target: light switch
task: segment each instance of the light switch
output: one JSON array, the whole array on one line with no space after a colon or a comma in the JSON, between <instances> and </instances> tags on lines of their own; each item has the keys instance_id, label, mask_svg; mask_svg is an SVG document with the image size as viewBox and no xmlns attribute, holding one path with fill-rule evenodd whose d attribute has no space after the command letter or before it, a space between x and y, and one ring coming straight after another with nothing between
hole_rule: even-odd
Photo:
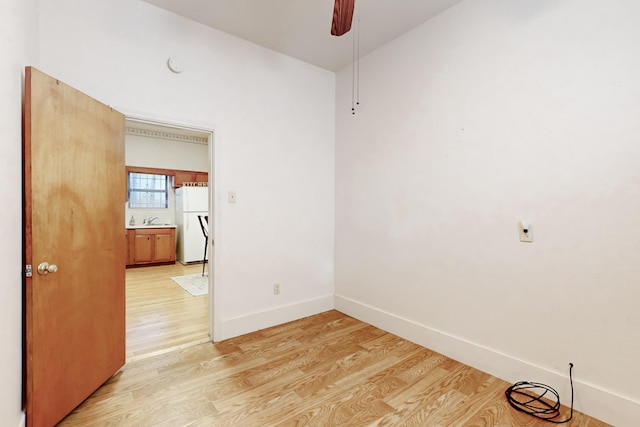
<instances>
[{"instance_id":1,"label":"light switch","mask_svg":"<svg viewBox=\"0 0 640 427\"><path fill-rule=\"evenodd\" d=\"M231 203L236 203L236 192L234 191L229 191L228 194L228 202Z\"/></svg>"}]
</instances>

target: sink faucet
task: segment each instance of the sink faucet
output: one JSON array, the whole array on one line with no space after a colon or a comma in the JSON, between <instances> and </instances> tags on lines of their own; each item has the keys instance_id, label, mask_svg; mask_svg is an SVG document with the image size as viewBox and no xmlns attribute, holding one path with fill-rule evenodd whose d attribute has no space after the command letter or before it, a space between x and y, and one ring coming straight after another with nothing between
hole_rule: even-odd
<instances>
[{"instance_id":1,"label":"sink faucet","mask_svg":"<svg viewBox=\"0 0 640 427\"><path fill-rule=\"evenodd\" d=\"M155 216L153 217L151 217L146 220L146 224L149 225L159 217Z\"/></svg>"}]
</instances>

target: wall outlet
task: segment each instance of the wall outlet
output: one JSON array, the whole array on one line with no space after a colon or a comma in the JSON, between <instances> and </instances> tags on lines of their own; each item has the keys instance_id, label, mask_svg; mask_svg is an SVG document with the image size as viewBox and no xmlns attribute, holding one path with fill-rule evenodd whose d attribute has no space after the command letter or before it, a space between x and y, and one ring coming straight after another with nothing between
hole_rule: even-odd
<instances>
[{"instance_id":1,"label":"wall outlet","mask_svg":"<svg viewBox=\"0 0 640 427\"><path fill-rule=\"evenodd\" d=\"M273 291L274 295L279 295L280 293L280 285L279 283L275 283L273 287Z\"/></svg>"}]
</instances>

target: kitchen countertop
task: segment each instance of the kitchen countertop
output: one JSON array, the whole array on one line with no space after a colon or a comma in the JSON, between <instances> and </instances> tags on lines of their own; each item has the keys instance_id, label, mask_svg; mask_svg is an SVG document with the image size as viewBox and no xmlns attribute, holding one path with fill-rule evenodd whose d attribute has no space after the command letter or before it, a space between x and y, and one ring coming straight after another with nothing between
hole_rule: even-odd
<instances>
[{"instance_id":1,"label":"kitchen countertop","mask_svg":"<svg viewBox=\"0 0 640 427\"><path fill-rule=\"evenodd\" d=\"M127 224L126 229L145 229L164 228L176 228L176 224L152 224L150 225L128 225Z\"/></svg>"}]
</instances>

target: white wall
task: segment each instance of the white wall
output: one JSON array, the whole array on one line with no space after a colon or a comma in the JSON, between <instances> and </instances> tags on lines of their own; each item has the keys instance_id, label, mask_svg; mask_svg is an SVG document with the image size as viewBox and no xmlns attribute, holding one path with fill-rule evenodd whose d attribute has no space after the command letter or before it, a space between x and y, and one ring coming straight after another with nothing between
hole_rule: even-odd
<instances>
[{"instance_id":1,"label":"white wall","mask_svg":"<svg viewBox=\"0 0 640 427\"><path fill-rule=\"evenodd\" d=\"M640 48L640 3L635 0L467 0L361 60L360 67L360 108L351 116L351 68L340 71L337 82L336 199L336 308L412 339L508 380L540 380L562 391L563 403L569 404L567 372L569 362L575 363L576 405L584 411L621 427L640 423L640 339L640 285ZM535 242L528 244L518 242L518 221L531 219Z\"/></svg>"},{"instance_id":2,"label":"white wall","mask_svg":"<svg viewBox=\"0 0 640 427\"><path fill-rule=\"evenodd\" d=\"M0 341L3 347L0 356L0 424L8 426L17 426L24 422L22 411L22 245L22 200L21 195L22 133L21 128L22 118L22 94L24 70L25 65L37 65L37 0L12 0L3 2L0 8L0 50L4 56L0 64L0 154L0 168L2 172L4 185L0 195L0 220L2 224L0 252L0 265L4 278L0 283Z\"/></svg>"},{"instance_id":3,"label":"white wall","mask_svg":"<svg viewBox=\"0 0 640 427\"><path fill-rule=\"evenodd\" d=\"M331 308L333 304L335 75L166 12L140 1L124 0L40 0L41 69L45 72L108 104L155 119L215 129L215 181L217 211L215 228L216 253L215 280L221 303L221 339ZM169 56L178 59L185 70L180 74L173 74L165 64ZM237 204L228 204L225 197L230 190L237 191ZM281 296L273 296L274 282L281 282Z\"/></svg>"},{"instance_id":4,"label":"white wall","mask_svg":"<svg viewBox=\"0 0 640 427\"><path fill-rule=\"evenodd\" d=\"M208 146L203 144L183 142L171 140L127 134L125 137L125 162L127 166L149 167L154 168L209 172L209 167Z\"/></svg>"}]
</instances>

